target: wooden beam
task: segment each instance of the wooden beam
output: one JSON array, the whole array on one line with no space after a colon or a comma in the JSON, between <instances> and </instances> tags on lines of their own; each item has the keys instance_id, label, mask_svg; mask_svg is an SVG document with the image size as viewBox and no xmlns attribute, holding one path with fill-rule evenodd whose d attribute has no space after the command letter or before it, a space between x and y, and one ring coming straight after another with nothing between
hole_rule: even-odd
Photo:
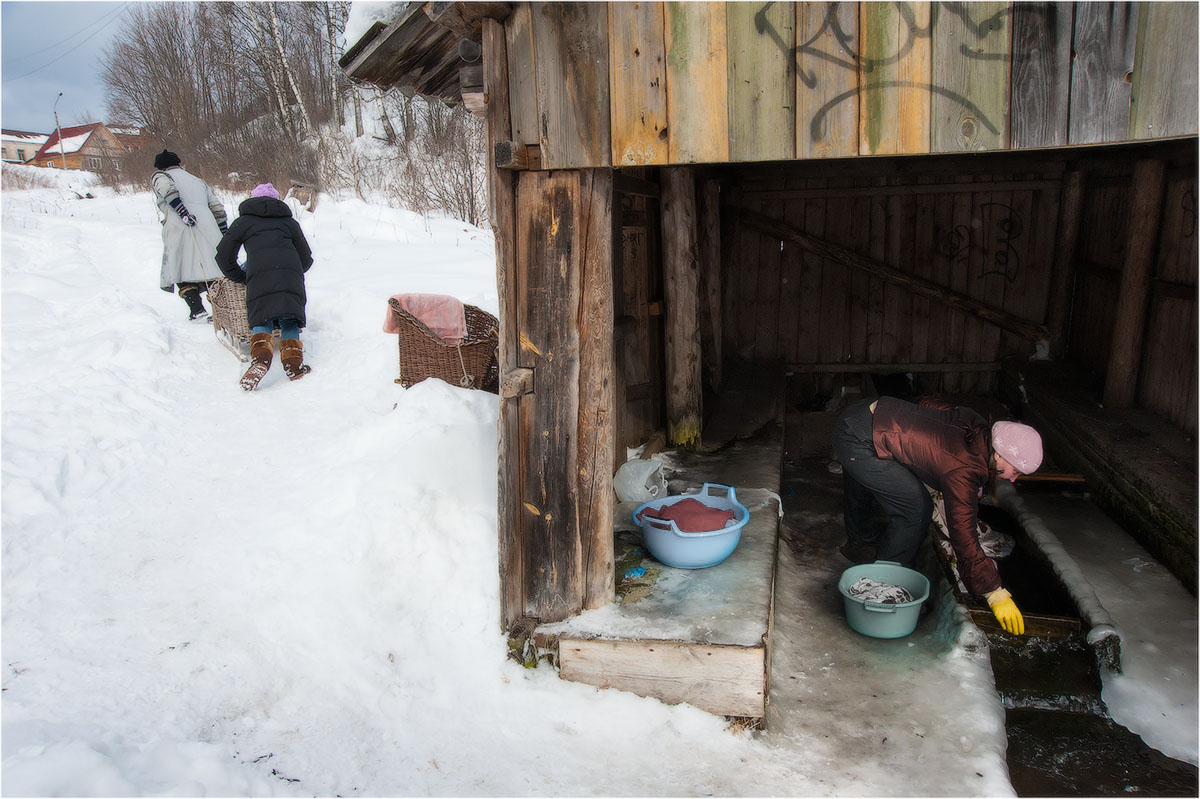
<instances>
[{"instance_id":1,"label":"wooden beam","mask_svg":"<svg viewBox=\"0 0 1200 799\"><path fill-rule=\"evenodd\" d=\"M1135 403L1149 293L1160 223L1165 171L1165 164L1160 160L1139 160L1134 167L1132 196L1127 225L1126 247L1103 397L1104 405L1109 408L1132 407Z\"/></svg>"},{"instance_id":2,"label":"wooden beam","mask_svg":"<svg viewBox=\"0 0 1200 799\"><path fill-rule=\"evenodd\" d=\"M666 303L666 362L668 441L673 446L693 447L699 444L702 425L701 351L699 316L699 273L696 256L697 234L695 189L692 170L686 167L668 167L663 170L662 238Z\"/></svg>"},{"instance_id":3,"label":"wooden beam","mask_svg":"<svg viewBox=\"0 0 1200 799\"><path fill-rule=\"evenodd\" d=\"M503 399L515 398L525 394L533 393L535 385L534 378L534 370L527 368L515 368L504 373L500 383L499 396Z\"/></svg>"},{"instance_id":4,"label":"wooden beam","mask_svg":"<svg viewBox=\"0 0 1200 799\"><path fill-rule=\"evenodd\" d=\"M617 172L615 178L615 188L618 193L635 196L648 197L656 199L660 198L660 185L651 181L634 177L625 173Z\"/></svg>"},{"instance_id":5,"label":"wooden beam","mask_svg":"<svg viewBox=\"0 0 1200 799\"><path fill-rule=\"evenodd\" d=\"M521 533L522 493L519 457L520 439L520 395L508 396L502 394L499 401L497 442L498 494L498 542L501 621L502 629L513 629L525 615L525 546ZM497 167L494 156L487 171L490 217L496 249L500 328L498 358L500 374L507 376L516 369L518 350L517 329L518 286L515 280L516 266L515 248L516 220L515 174ZM482 23L485 92L491 97L486 110L486 128L489 154L494 153L496 144L511 138L505 27L492 19Z\"/></svg>"},{"instance_id":6,"label":"wooden beam","mask_svg":"<svg viewBox=\"0 0 1200 799\"><path fill-rule=\"evenodd\" d=\"M917 276L905 273L888 264L859 254L821 238L810 235L792 226L744 207L737 205L737 211L744 222L754 228L785 241L791 241L820 256L898 285L916 294L929 297L1008 330L1032 342L1043 340L1048 335L1044 327L995 308L971 297Z\"/></svg>"},{"instance_id":7,"label":"wooden beam","mask_svg":"<svg viewBox=\"0 0 1200 799\"><path fill-rule=\"evenodd\" d=\"M579 304L571 313L579 327L577 430L569 444L576 449L575 498L576 524L581 541L583 573L583 609L595 609L615 600L615 582L612 485L617 420L615 366L613 257L615 245L614 197L612 170L588 170L581 172L580 245L581 288L577 295Z\"/></svg>"},{"instance_id":8,"label":"wooden beam","mask_svg":"<svg viewBox=\"0 0 1200 799\"><path fill-rule=\"evenodd\" d=\"M494 160L496 167L501 169L517 171L540 169L540 147L533 145L525 145L512 141L504 140L494 142L492 148Z\"/></svg>"},{"instance_id":9,"label":"wooden beam","mask_svg":"<svg viewBox=\"0 0 1200 799\"><path fill-rule=\"evenodd\" d=\"M815 374L846 373L878 373L921 372L998 372L1003 366L998 362L924 363L878 363L790 363L785 366L788 373L811 373Z\"/></svg>"},{"instance_id":10,"label":"wooden beam","mask_svg":"<svg viewBox=\"0 0 1200 799\"><path fill-rule=\"evenodd\" d=\"M1048 303L1049 314L1047 322L1052 358L1060 360L1067 354L1070 312L1073 299L1073 288L1075 273L1075 261L1085 182L1085 173L1073 170L1066 177L1061 196L1057 238Z\"/></svg>"},{"instance_id":11,"label":"wooden beam","mask_svg":"<svg viewBox=\"0 0 1200 799\"><path fill-rule=\"evenodd\" d=\"M699 186L699 223L698 228L700 271L700 321L703 371L713 391L719 393L722 385L723 324L722 319L720 216L720 198L718 181L706 178Z\"/></svg>"},{"instance_id":12,"label":"wooden beam","mask_svg":"<svg viewBox=\"0 0 1200 799\"><path fill-rule=\"evenodd\" d=\"M511 5L506 2L426 2L423 7L424 12L429 19L447 28L462 37L476 39L480 38L483 21L488 18L502 23L511 13Z\"/></svg>"}]
</instances>

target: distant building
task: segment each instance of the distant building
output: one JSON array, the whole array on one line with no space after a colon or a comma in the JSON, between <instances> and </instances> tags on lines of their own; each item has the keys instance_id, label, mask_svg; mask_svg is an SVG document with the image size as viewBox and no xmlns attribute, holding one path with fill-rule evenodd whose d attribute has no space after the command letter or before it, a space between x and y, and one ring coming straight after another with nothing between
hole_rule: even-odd
<instances>
[{"instance_id":1,"label":"distant building","mask_svg":"<svg viewBox=\"0 0 1200 799\"><path fill-rule=\"evenodd\" d=\"M7 163L26 163L31 160L38 151L46 142L48 138L47 134L5 129L0 132L2 136L2 160Z\"/></svg>"},{"instance_id":2,"label":"distant building","mask_svg":"<svg viewBox=\"0 0 1200 799\"><path fill-rule=\"evenodd\" d=\"M146 144L150 141L150 137L142 129L114 126L109 125L108 129L121 144L128 153L140 152L146 148Z\"/></svg>"},{"instance_id":3,"label":"distant building","mask_svg":"<svg viewBox=\"0 0 1200 799\"><path fill-rule=\"evenodd\" d=\"M63 128L51 133L32 159L34 166L100 171L106 169L119 169L122 159L128 152L126 148L102 122Z\"/></svg>"}]
</instances>

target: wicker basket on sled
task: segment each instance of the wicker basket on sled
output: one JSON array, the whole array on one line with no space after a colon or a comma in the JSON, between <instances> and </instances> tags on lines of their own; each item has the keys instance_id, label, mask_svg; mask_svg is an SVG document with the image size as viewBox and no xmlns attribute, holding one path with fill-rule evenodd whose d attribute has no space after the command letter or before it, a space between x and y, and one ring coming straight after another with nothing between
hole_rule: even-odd
<instances>
[{"instance_id":1,"label":"wicker basket on sled","mask_svg":"<svg viewBox=\"0 0 1200 799\"><path fill-rule=\"evenodd\" d=\"M243 361L249 361L249 342L251 331L247 318L245 285L225 278L220 278L210 283L207 292L212 312L212 322L218 341Z\"/></svg>"},{"instance_id":2,"label":"wicker basket on sled","mask_svg":"<svg viewBox=\"0 0 1200 799\"><path fill-rule=\"evenodd\" d=\"M399 376L395 381L407 388L427 378L434 377L453 385L493 392L498 393L498 321L494 316L473 305L463 304L467 331L466 337L458 344L445 342L418 319L403 309L397 299L391 298L388 303L398 328Z\"/></svg>"}]
</instances>

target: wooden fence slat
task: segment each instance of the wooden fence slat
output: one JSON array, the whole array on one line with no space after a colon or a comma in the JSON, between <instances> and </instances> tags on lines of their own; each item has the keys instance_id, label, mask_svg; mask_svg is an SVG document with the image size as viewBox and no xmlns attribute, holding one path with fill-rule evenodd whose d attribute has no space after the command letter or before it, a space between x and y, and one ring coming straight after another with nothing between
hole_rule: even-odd
<instances>
[{"instance_id":1,"label":"wooden fence slat","mask_svg":"<svg viewBox=\"0 0 1200 799\"><path fill-rule=\"evenodd\" d=\"M1012 30L1008 2L940 3L933 31L932 60L932 85L936 88L931 97L930 151L939 152L1002 149L1008 146L1009 84L1009 62Z\"/></svg>"},{"instance_id":2,"label":"wooden fence slat","mask_svg":"<svg viewBox=\"0 0 1200 799\"><path fill-rule=\"evenodd\" d=\"M617 167L668 163L667 88L665 78L665 54L663 7L662 2L620 2L607 4L609 13L609 71L611 98L612 140L612 164Z\"/></svg>"},{"instance_id":3,"label":"wooden fence slat","mask_svg":"<svg viewBox=\"0 0 1200 799\"><path fill-rule=\"evenodd\" d=\"M931 6L929 2L884 3L878 2L860 4L860 26L861 52L859 78L860 101L859 154L928 153L930 147L931 31Z\"/></svg>"},{"instance_id":4,"label":"wooden fence slat","mask_svg":"<svg viewBox=\"0 0 1200 799\"><path fill-rule=\"evenodd\" d=\"M1012 66L1010 112L1011 146L1016 149L1065 145L1068 140L1068 116L1074 3L1068 2L1042 3L1018 3L1013 4Z\"/></svg>"},{"instance_id":5,"label":"wooden fence slat","mask_svg":"<svg viewBox=\"0 0 1200 799\"><path fill-rule=\"evenodd\" d=\"M1075 58L1071 73L1070 106L1070 143L1075 145L1126 140L1129 132L1131 87L1129 77L1133 71L1139 7L1144 4L1119 2L1076 3L1074 42Z\"/></svg>"},{"instance_id":6,"label":"wooden fence slat","mask_svg":"<svg viewBox=\"0 0 1200 799\"><path fill-rule=\"evenodd\" d=\"M772 4L746 3L731 3L726 6L729 68L729 139L730 159L734 161L777 160L795 158L796 95L793 53L795 33L794 4L785 2Z\"/></svg>"},{"instance_id":7,"label":"wooden fence slat","mask_svg":"<svg viewBox=\"0 0 1200 799\"><path fill-rule=\"evenodd\" d=\"M611 164L608 25L606 5L600 3L544 3L531 5L539 124L543 168L551 169L591 166L607 166Z\"/></svg>"},{"instance_id":8,"label":"wooden fence slat","mask_svg":"<svg viewBox=\"0 0 1200 799\"><path fill-rule=\"evenodd\" d=\"M726 19L726 5L719 2L668 2L665 9L666 73L669 161L673 164L727 161L729 156L728 65Z\"/></svg>"},{"instance_id":9,"label":"wooden fence slat","mask_svg":"<svg viewBox=\"0 0 1200 799\"><path fill-rule=\"evenodd\" d=\"M1199 6L1194 2L1143 3L1139 17L1129 137L1133 139L1157 138L1181 135L1195 135L1197 131L1198 53L1197 43Z\"/></svg>"},{"instance_id":10,"label":"wooden fence slat","mask_svg":"<svg viewBox=\"0 0 1200 799\"><path fill-rule=\"evenodd\" d=\"M797 158L852 156L858 153L857 135L859 108L857 48L859 39L858 6L854 2L812 3L796 3L797 29L796 66Z\"/></svg>"}]
</instances>

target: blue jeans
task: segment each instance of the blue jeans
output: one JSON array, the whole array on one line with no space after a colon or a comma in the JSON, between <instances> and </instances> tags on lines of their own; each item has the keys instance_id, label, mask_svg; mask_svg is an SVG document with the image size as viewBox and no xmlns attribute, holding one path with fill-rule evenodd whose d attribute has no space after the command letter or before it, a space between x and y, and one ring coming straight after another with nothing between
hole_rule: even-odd
<instances>
[{"instance_id":1,"label":"blue jeans","mask_svg":"<svg viewBox=\"0 0 1200 799\"><path fill-rule=\"evenodd\" d=\"M256 325L252 327L252 333L272 333L276 326L280 329L280 340L295 339L299 339L300 332L299 321L293 317L280 317L270 320L264 324Z\"/></svg>"},{"instance_id":2,"label":"blue jeans","mask_svg":"<svg viewBox=\"0 0 1200 799\"><path fill-rule=\"evenodd\" d=\"M873 416L868 406L873 400L867 399L851 404L836 420L832 437L833 451L843 470L845 499L844 518L848 541L853 545L873 545L877 547L877 558L911 566L931 523L933 504L928 491L920 479L898 460L878 457L873 441L872 426ZM888 516L887 526L881 533L876 529L873 517L873 504L877 500Z\"/></svg>"}]
</instances>

